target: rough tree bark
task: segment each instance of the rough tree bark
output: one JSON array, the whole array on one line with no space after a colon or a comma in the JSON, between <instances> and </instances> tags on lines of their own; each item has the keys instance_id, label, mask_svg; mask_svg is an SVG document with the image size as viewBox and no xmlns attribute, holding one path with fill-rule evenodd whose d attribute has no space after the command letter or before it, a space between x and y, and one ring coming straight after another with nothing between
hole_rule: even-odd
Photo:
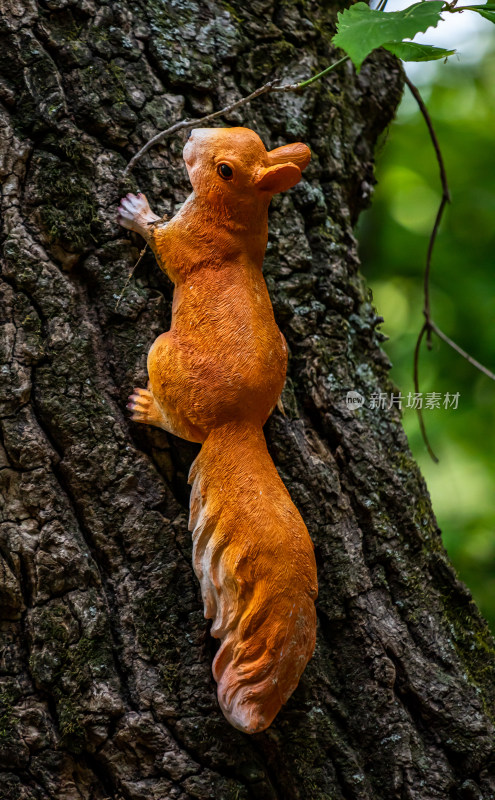
<instances>
[{"instance_id":1,"label":"rough tree bark","mask_svg":"<svg viewBox=\"0 0 495 800\"><path fill-rule=\"evenodd\" d=\"M172 212L189 192L178 138L149 153L126 186L120 177L127 160L150 136L180 118L218 108L254 88L275 72L291 80L306 78L336 58L329 44L338 4L285 0L39 0L4 0L1 34L2 317L1 454L0 595L1 599L0 716L1 799L21 800L160 800L194 798L274 800L408 800L492 798L495 790L493 730L495 661L492 640L469 595L449 566L423 481L409 451L397 411L348 410L343 399L351 387L365 394L391 390L375 314L360 273L352 224L371 196L374 142L392 118L403 87L398 63L387 53L370 58L358 78L348 64L299 95L265 96L225 121L254 127L270 147L300 138L315 154L302 184L273 204L266 274L277 318L290 346L290 374L283 398L287 416L275 413L266 428L271 452L315 542L320 583L318 644L300 686L267 733L249 737L230 728L218 709L210 666L216 645L206 630L187 526L187 473L196 447L130 422L124 409L130 389L145 382L147 347L169 325L171 286L148 254L116 312L116 300L143 243L119 229L114 218L122 191L139 188L147 193L155 210Z\"/></svg>"}]
</instances>

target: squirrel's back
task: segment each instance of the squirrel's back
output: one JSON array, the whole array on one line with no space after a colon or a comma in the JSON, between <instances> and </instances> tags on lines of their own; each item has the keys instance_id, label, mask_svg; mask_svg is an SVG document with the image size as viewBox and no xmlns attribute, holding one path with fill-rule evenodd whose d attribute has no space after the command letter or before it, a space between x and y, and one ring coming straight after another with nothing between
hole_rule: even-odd
<instances>
[{"instance_id":1,"label":"squirrel's back","mask_svg":"<svg viewBox=\"0 0 495 800\"><path fill-rule=\"evenodd\" d=\"M191 422L206 433L230 419L247 419L263 425L276 404L284 386L287 363L287 347L276 323L266 286L261 272L251 268L239 269L234 266L216 271L202 271L191 276L189 280L176 287L174 298L171 329L156 340L149 353L148 362L149 375L158 397L166 397L167 404L180 408Z\"/></svg>"}]
</instances>

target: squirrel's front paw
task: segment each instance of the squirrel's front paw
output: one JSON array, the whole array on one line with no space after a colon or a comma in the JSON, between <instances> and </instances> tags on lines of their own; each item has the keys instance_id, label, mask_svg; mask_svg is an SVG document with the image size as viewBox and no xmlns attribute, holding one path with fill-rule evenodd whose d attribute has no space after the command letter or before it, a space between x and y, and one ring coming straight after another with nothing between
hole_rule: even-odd
<instances>
[{"instance_id":1,"label":"squirrel's front paw","mask_svg":"<svg viewBox=\"0 0 495 800\"><path fill-rule=\"evenodd\" d=\"M136 194L129 193L121 200L119 208L117 220L119 224L142 235L146 238L149 234L149 224L161 219L151 211L149 204L145 195L141 193Z\"/></svg>"}]
</instances>

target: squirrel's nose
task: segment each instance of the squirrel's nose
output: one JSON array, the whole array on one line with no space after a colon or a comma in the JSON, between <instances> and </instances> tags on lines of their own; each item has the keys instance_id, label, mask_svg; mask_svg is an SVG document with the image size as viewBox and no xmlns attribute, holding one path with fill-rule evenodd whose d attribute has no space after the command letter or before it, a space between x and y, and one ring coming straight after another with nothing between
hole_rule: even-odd
<instances>
[{"instance_id":1,"label":"squirrel's nose","mask_svg":"<svg viewBox=\"0 0 495 800\"><path fill-rule=\"evenodd\" d=\"M193 131L194 130L190 129L187 136L187 140L189 140L191 138Z\"/></svg>"}]
</instances>

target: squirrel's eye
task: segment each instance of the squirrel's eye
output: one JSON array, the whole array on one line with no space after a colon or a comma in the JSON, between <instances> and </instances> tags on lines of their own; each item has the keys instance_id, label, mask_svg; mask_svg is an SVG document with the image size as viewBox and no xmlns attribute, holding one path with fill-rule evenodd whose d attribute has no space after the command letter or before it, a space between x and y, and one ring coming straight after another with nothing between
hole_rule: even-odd
<instances>
[{"instance_id":1,"label":"squirrel's eye","mask_svg":"<svg viewBox=\"0 0 495 800\"><path fill-rule=\"evenodd\" d=\"M218 173L224 180L228 180L232 178L233 174L233 172L232 168L228 165L224 163L223 163L219 165L217 169Z\"/></svg>"}]
</instances>

